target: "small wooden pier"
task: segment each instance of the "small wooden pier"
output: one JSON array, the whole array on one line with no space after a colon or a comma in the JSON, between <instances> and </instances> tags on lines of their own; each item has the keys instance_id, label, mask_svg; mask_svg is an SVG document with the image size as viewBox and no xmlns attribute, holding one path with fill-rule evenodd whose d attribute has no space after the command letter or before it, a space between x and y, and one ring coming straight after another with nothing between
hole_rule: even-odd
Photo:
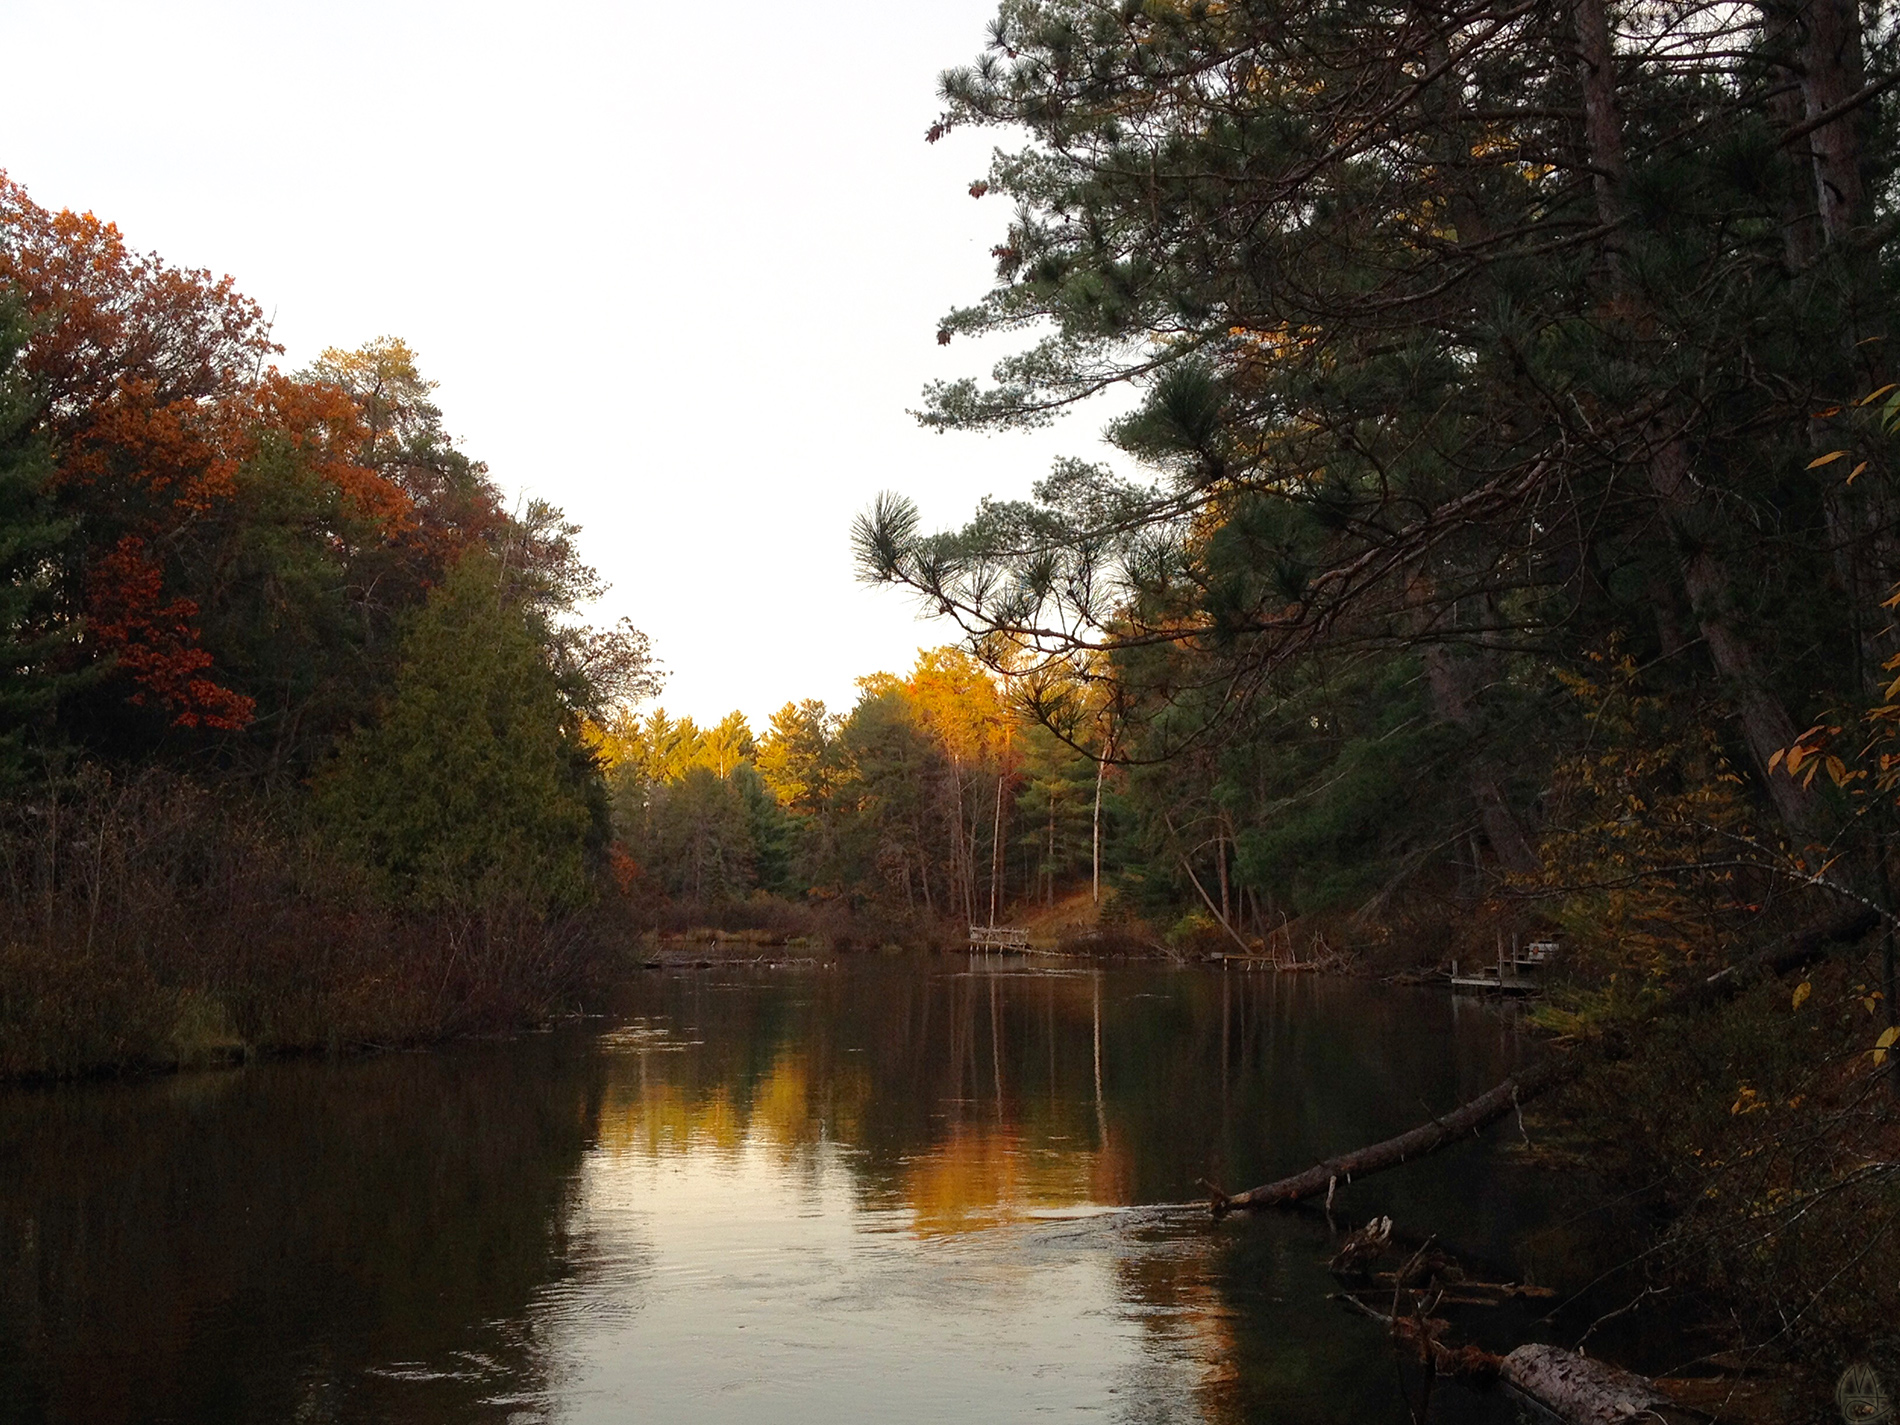
<instances>
[{"instance_id":1,"label":"small wooden pier","mask_svg":"<svg viewBox=\"0 0 1900 1425\"><path fill-rule=\"evenodd\" d=\"M1560 946L1554 941L1534 941L1520 948L1514 936L1508 952L1500 939L1497 963L1461 972L1457 961L1452 962L1450 981L1453 991L1523 995L1538 993L1542 990L1541 971L1557 958Z\"/></svg>"},{"instance_id":2,"label":"small wooden pier","mask_svg":"<svg viewBox=\"0 0 1900 1425\"><path fill-rule=\"evenodd\" d=\"M972 951L985 953L1000 952L1028 953L1031 949L1029 930L1013 927L981 926L971 925L969 932L969 946Z\"/></svg>"}]
</instances>

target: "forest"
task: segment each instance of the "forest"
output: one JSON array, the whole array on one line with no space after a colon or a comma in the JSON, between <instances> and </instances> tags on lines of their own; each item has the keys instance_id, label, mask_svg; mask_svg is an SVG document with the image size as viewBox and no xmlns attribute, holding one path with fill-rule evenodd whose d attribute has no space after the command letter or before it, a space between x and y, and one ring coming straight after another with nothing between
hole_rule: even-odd
<instances>
[{"instance_id":1,"label":"forest","mask_svg":"<svg viewBox=\"0 0 1900 1425\"><path fill-rule=\"evenodd\" d=\"M1570 1165L1627 1203L1642 1281L1795 1356L1895 1365L1900 1015L1894 936L1900 776L1900 370L1896 366L1896 28L1882 6L1522 1L1388 6L1250 0L1005 0L982 54L946 75L930 140L981 129L1001 144L970 198L997 207L994 285L943 319L936 341L1014 340L995 369L926 390L918 419L942 433L1036 428L1120 390L1110 461L1060 460L1028 499L986 501L960 529L926 530L908 492L882 495L852 530L859 576L956 625L958 640L863 680L849 709L792 699L763 728L669 716L654 651L634 627L586 621L602 585L560 508L516 504L450 433L412 350L390 337L283 373L264 313L228 281L136 251L100 218L45 210L0 178L0 780L0 1075L199 1062L269 1050L406 1043L542 1024L587 1002L661 935L728 935L860 949L961 944L969 926L1021 925L1066 950L1417 976L1531 937L1562 946L1562 972L1537 1021L1574 1070L1540 1108Z\"/></svg>"},{"instance_id":2,"label":"forest","mask_svg":"<svg viewBox=\"0 0 1900 1425\"><path fill-rule=\"evenodd\" d=\"M114 226L91 215L41 209L17 183L0 178L0 550L5 567L0 749L6 878L0 953L0 1074L223 1058L261 1048L395 1042L535 1021L566 1006L612 959L597 904L611 811L582 726L651 688L655 671L645 638L629 625L593 628L580 615L601 587L562 511L532 499L510 510L484 466L457 447L408 346L388 337L284 374L261 310L225 280L133 250Z\"/></svg>"}]
</instances>

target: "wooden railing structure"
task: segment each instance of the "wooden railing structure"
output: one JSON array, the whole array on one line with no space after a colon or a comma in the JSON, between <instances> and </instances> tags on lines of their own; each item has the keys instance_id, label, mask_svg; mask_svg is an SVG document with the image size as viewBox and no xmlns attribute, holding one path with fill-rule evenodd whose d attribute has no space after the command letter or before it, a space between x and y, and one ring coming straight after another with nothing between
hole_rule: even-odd
<instances>
[{"instance_id":1,"label":"wooden railing structure","mask_svg":"<svg viewBox=\"0 0 1900 1425\"><path fill-rule=\"evenodd\" d=\"M971 925L969 933L969 943L971 951L990 952L1011 952L1026 953L1031 949L1029 931L1013 927L981 926Z\"/></svg>"},{"instance_id":2,"label":"wooden railing structure","mask_svg":"<svg viewBox=\"0 0 1900 1425\"><path fill-rule=\"evenodd\" d=\"M1457 962L1453 960L1450 981L1453 990L1469 990L1516 994L1534 993L1542 988L1538 972L1558 958L1559 946L1555 941L1533 941L1520 948L1514 935L1508 952L1500 939L1496 966L1483 966L1461 974Z\"/></svg>"}]
</instances>

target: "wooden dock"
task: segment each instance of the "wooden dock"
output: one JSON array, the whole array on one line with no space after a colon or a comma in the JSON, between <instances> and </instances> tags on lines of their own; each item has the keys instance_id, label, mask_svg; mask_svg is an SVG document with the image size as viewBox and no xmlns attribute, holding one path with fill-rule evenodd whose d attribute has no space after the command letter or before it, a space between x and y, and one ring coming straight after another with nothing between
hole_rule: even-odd
<instances>
[{"instance_id":1,"label":"wooden dock","mask_svg":"<svg viewBox=\"0 0 1900 1425\"><path fill-rule=\"evenodd\" d=\"M1508 952L1500 942L1497 963L1461 972L1457 961L1452 962L1450 983L1454 992L1462 991L1511 995L1525 995L1539 993L1543 987L1539 972L1557 958L1560 948L1554 941L1534 941L1520 948L1514 939Z\"/></svg>"},{"instance_id":2,"label":"wooden dock","mask_svg":"<svg viewBox=\"0 0 1900 1425\"><path fill-rule=\"evenodd\" d=\"M1538 993L1543 987L1535 977L1507 973L1501 978L1496 970L1489 967L1475 973L1459 973L1454 962L1450 983L1454 991L1488 992L1517 995Z\"/></svg>"},{"instance_id":3,"label":"wooden dock","mask_svg":"<svg viewBox=\"0 0 1900 1425\"><path fill-rule=\"evenodd\" d=\"M1029 930L1012 927L982 926L971 925L969 933L969 945L971 950L985 953L998 952L1028 953L1031 949Z\"/></svg>"}]
</instances>

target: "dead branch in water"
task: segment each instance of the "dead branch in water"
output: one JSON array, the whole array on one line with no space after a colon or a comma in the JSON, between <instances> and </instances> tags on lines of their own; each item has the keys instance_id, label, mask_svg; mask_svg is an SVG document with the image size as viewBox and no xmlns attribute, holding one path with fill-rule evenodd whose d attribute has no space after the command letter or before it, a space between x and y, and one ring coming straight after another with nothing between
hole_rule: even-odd
<instances>
[{"instance_id":1,"label":"dead branch in water","mask_svg":"<svg viewBox=\"0 0 1900 1425\"><path fill-rule=\"evenodd\" d=\"M1335 1185L1427 1156L1478 1131L1532 1099L1574 1076L1579 1069L1573 1058L1561 1054L1507 1080L1450 1113L1393 1138L1335 1157L1287 1178L1231 1196L1204 1180L1200 1184L1210 1192L1210 1205L1216 1216L1235 1209L1255 1210L1286 1205L1330 1191Z\"/></svg>"}]
</instances>

